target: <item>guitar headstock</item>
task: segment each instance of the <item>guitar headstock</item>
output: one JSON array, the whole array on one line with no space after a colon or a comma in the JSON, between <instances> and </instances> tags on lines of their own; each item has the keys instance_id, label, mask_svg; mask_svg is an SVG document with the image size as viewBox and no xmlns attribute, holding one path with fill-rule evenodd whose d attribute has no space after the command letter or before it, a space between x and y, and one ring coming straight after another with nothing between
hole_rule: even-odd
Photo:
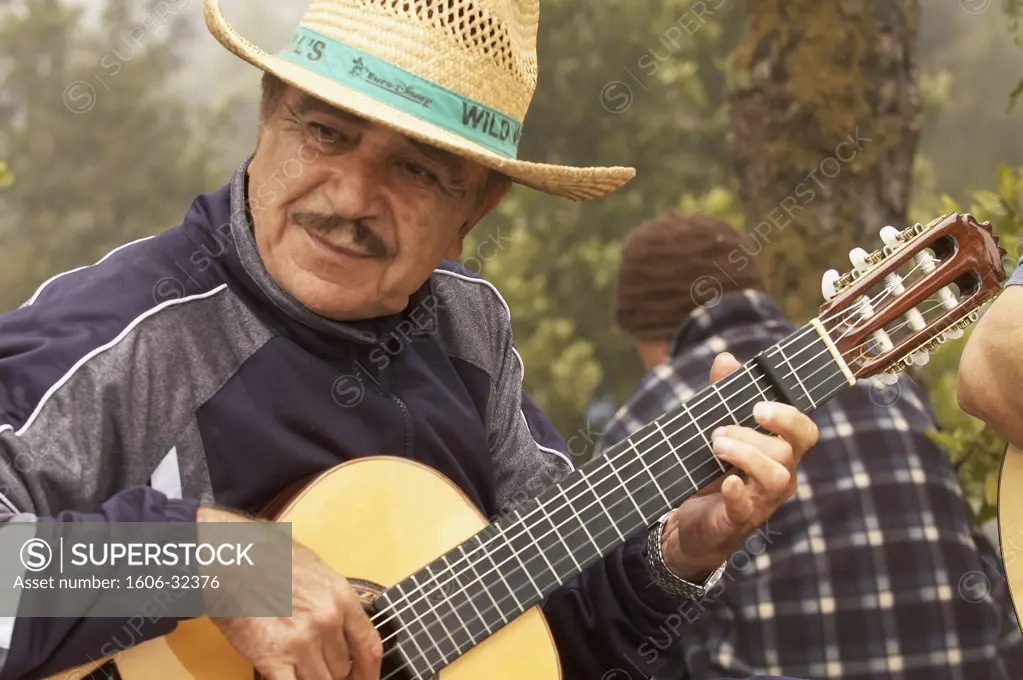
<instances>
[{"instance_id":1,"label":"guitar headstock","mask_svg":"<svg viewBox=\"0 0 1023 680\"><path fill-rule=\"evenodd\" d=\"M918 224L902 231L888 225L881 230L882 248L869 253L858 247L849 253L854 270L842 275L832 269L823 276L822 289L825 299L819 318L854 376L861 378L900 371L911 364L923 365L929 358L929 352L947 340L961 337L965 327L976 320L978 308L999 294L1006 276L1002 262L1005 254L988 222L980 223L970 214L951 213L936 219L927 225Z\"/></svg>"}]
</instances>

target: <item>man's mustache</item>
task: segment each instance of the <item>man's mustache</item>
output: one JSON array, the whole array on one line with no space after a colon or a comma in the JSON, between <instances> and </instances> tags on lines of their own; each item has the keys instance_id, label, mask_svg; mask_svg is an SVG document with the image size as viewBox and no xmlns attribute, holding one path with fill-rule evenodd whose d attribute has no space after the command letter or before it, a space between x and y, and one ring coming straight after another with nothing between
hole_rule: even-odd
<instances>
[{"instance_id":1,"label":"man's mustache","mask_svg":"<svg viewBox=\"0 0 1023 680\"><path fill-rule=\"evenodd\" d=\"M300 226L314 229L325 234L345 229L350 231L353 244L366 250L372 257L385 258L391 256L387 244L367 226L364 220L351 220L335 214L331 215L307 212L294 212L289 215L294 223Z\"/></svg>"}]
</instances>

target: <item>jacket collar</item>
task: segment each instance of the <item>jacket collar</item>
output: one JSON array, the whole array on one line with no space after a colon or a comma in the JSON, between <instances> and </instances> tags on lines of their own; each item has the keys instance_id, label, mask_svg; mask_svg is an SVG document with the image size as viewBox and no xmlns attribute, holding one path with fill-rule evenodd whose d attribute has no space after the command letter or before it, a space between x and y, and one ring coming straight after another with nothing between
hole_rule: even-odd
<instances>
[{"instance_id":1,"label":"jacket collar","mask_svg":"<svg viewBox=\"0 0 1023 680\"><path fill-rule=\"evenodd\" d=\"M772 326L784 332L789 332L795 328L783 315L780 310L767 294L753 290L745 290L724 295L714 304L697 308L688 315L671 341L669 352L672 357L676 357L709 340L726 332L736 332L746 328Z\"/></svg>"}]
</instances>

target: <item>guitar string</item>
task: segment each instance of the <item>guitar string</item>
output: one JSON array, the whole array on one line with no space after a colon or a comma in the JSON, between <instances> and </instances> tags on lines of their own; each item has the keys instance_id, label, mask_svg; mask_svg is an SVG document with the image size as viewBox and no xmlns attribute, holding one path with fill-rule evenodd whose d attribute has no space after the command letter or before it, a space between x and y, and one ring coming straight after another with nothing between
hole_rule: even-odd
<instances>
[{"instance_id":1,"label":"guitar string","mask_svg":"<svg viewBox=\"0 0 1023 680\"><path fill-rule=\"evenodd\" d=\"M417 604L424 599L428 599L432 593L446 586L452 579L465 573L468 569L463 569L447 581L434 587L435 588L427 593L417 593L425 596L413 602L406 599L413 593L404 594L399 598L390 603L394 606L405 600L411 605ZM684 404L683 406L687 412L679 414L665 422L663 426L668 426L686 415L695 418L692 414L692 407L698 406L708 400L713 399L714 394L708 394L707 396L692 404ZM796 335L788 340L783 344L776 347L772 348L776 353L782 354L781 349L794 343L815 332L815 328L811 326L806 326ZM818 321L827 322L841 315L858 314L863 304L862 300L854 304L849 309L839 310L832 314L822 318ZM496 536L484 544L477 548L473 548L472 552L446 568L450 570L461 562L479 554L496 539ZM738 371L733 375L727 376L717 385L719 390L730 386L742 376L742 372ZM624 449L619 456L605 457L601 465L594 469L591 474L595 473L601 470L608 464L621 459L624 455ZM657 434L658 433L652 431L635 442L630 442L632 447L641 444ZM884 290L877 294L877 299L872 302L874 304L878 303L887 295L892 292L887 286ZM801 368L816 359L829 353L827 349L825 349L797 368ZM793 353L791 357L793 359L803 352L812 347L811 344ZM537 512L543 508L539 507L520 519L524 520L532 517ZM901 279L904 280L918 268L922 265L917 265ZM564 490L564 492L571 491L580 484L577 482ZM375 615L371 620L374 620L388 613L386 610ZM794 369L782 377L787 377L794 376L798 369ZM404 609L394 611L395 616L407 610L408 606ZM760 388L759 382L760 378L754 380L754 386ZM825 367L822 367L811 373L809 377L817 373ZM924 313L940 305L939 303L924 311ZM891 330L897 330L907 324L904 323ZM677 430L668 437L678 434L682 430ZM683 446L689 443L690 439L679 446ZM850 350L845 354L850 354L855 350ZM540 538L548 536L549 532ZM586 509L593 506L591 503ZM839 339L843 338L845 334L843 334ZM635 474L629 481L635 478ZM768 387L770 387L770 382L768 381ZM622 447L627 450L629 447ZM489 575L490 571L484 575Z\"/></svg>"},{"instance_id":2,"label":"guitar string","mask_svg":"<svg viewBox=\"0 0 1023 680\"><path fill-rule=\"evenodd\" d=\"M447 662L447 660L442 651L436 641L430 633L430 629L434 626L433 622L426 624L422 619L422 617L417 614L416 617L415 622L420 624L420 625L428 635L436 650L444 661ZM459 646L458 644L454 642L453 638L448 630L446 624L445 626L442 618L438 615L435 607L431 606L430 609L430 613L433 613L434 616L444 629L449 641L452 643L453 647L457 650ZM519 554L511 545L510 540L506 539L506 543L512 551L514 558L518 559L523 568L523 569L527 576L529 575L521 558ZM506 582L505 584L509 591L509 595L504 597L500 598L503 602L508 596L515 597L515 593L519 589L515 588L511 588ZM460 615L458 615L457 611L454 606L449 604L458 617L460 622L461 622L463 627L468 633L468 628L465 624ZM502 618L504 618L503 614L500 610L500 607L497 606L497 601L495 601L491 594L491 599L494 603L495 607L494 608L486 607L485 608L488 612L492 609L497 608L499 614L502 614ZM428 662L429 660L425 652L422 651L422 648L419 647L418 643L416 643L417 648L419 648L420 654L416 655L419 656L425 657ZM533 539L532 538L531 532L528 531L528 528L526 528L525 533L530 535L530 539L534 544L538 545L538 542ZM437 576L439 575L429 572L435 583L438 583ZM942 305L935 304L930 308L924 310L924 314L931 309L935 308ZM699 469L702 465L717 459L713 459L707 460L696 468ZM796 374L796 369L795 369L787 375L791 376ZM528 558L527 557L527 561L535 561L536 557ZM690 454L686 456L686 460L687 460L696 454ZM521 532L514 538L520 538L525 534L521 533ZM579 529L574 529L576 530L571 531L568 535L574 534ZM812 375L817 373L824 368L823 367L814 372L810 375ZM547 560L549 565L552 567L552 572L556 575L553 569L553 565L550 565L549 559ZM473 607L479 615L480 614L479 610L474 605ZM397 613L399 614L404 611L410 607L406 607L405 610L399 610ZM756 380L754 380L754 384L760 389L760 386L758 385ZM501 563L504 564L511 560L510 558ZM460 590L465 591L465 586L461 586ZM483 620L484 625L489 629L489 626L486 626L486 622L487 621ZM598 499L597 502L600 503L599 499L594 492L594 496ZM448 569L455 568L451 565L448 565ZM539 588L536 587L534 582L534 588L536 588L539 594ZM805 366L805 365L810 362L806 362L799 367ZM587 508L593 507L593 502ZM552 532L549 532L543 536L545 537ZM899 328L900 328L906 324L900 324ZM644 487L648 486L648 483L644 483ZM482 583L482 587L486 587L485 583ZM762 397L764 391L760 390ZM675 452L676 459L678 457L677 452ZM824 382L825 382L832 377L828 377ZM494 561L491 557L491 563L494 563ZM468 595L466 595L467 599L470 599L471 604L471 598L468 598ZM654 484L656 487L656 480L654 480ZM416 586L421 587L417 582ZM816 388L819 387L819 384L814 387ZM601 484L598 480L597 485ZM571 553L567 556L572 557ZM669 457L665 455L662 459L667 457ZM556 528L555 526L555 533L557 533ZM893 333L896 329L892 329ZM822 352L819 354L823 354L826 352ZM627 486L625 491L628 491ZM457 561L454 565L457 566ZM735 420L734 415L733 416L733 420ZM495 564L495 571L497 567ZM730 395L734 397L736 395ZM635 475L634 477L629 479L634 479ZM606 481L605 479L600 481ZM593 540L591 535L591 541ZM559 564L562 560L559 560ZM488 575L491 572L487 572ZM531 576L529 580L532 580ZM489 591L487 595L490 595ZM738 422L743 422L741 421L735 421ZM382 613L387 613L386 611ZM483 618L481 614L481 619ZM475 569L472 570L475 572ZM844 337L844 333L843 335L842 337ZM578 517L578 513L576 516ZM594 545L596 545L595 543L594 541ZM464 571L460 573L464 573ZM560 581L560 577L558 580ZM838 375L837 374L832 375ZM611 506L614 507L614 505ZM479 580L482 581L482 579ZM781 345L784 346L786 345ZM806 349L808 348L803 348ZM638 449L637 452L638 454ZM592 489L592 484L591 487ZM662 493L663 495L663 490ZM641 514L642 516L642 511ZM392 637L394 636L389 636ZM517 602L517 598L516 599Z\"/></svg>"},{"instance_id":3,"label":"guitar string","mask_svg":"<svg viewBox=\"0 0 1023 680\"><path fill-rule=\"evenodd\" d=\"M408 606L403 609L392 612L386 610L380 613L373 618L377 618L382 615L390 613L394 615L399 615L410 608L411 608L416 604L425 598L421 598L415 602L411 602L409 607ZM445 629L449 640L457 648L458 646L451 637L450 633L444 625L443 622L437 614L434 607L431 606L430 610L438 620ZM427 624L424 623L421 616L417 615L416 622L420 624L429 635L429 630L427 629L434 625L433 623ZM804 336L808 332L813 329L807 329L804 332L794 338L784 345L780 345L779 348L787 346L793 342L797 339ZM828 353L826 350L819 353L808 361L801 364L799 368L805 366L811 362L815 358ZM434 646L443 658L443 652L441 652L439 646L430 634L429 636L433 642ZM815 389L839 373L835 373L830 376L820 383L814 386L814 390ZM755 385L761 393L763 397L763 391L760 387L759 383L759 379L755 379L752 384ZM878 300L874 300L876 302L880 301L880 299L892 291L890 290L886 290L878 296ZM447 575L445 574L434 574L431 572L430 574L433 579L435 583L438 583L438 575ZM922 311L925 313L935 308L942 306L940 303L936 304L929 308ZM513 556L514 558L518 558L521 564L522 562L521 558L517 552L512 548ZM514 597L514 593L515 593L517 589L513 589L510 587L508 587L509 593L510 596ZM798 369L794 369L784 377L794 376ZM447 568L449 571L458 565L458 561L453 565L449 564ZM717 459L709 459L695 469L698 469L708 462L712 462ZM809 375L814 375L824 369L826 367L821 367ZM890 331L893 332L898 329L906 325L907 324L903 323ZM809 349L809 346L802 349L804 350L800 350L793 354L793 357L800 353L806 349ZM494 571L498 571L497 566L500 566L495 564L495 569L487 572L485 575L488 575ZM684 459L687 460L697 453L692 454L688 454ZM855 312L851 309L844 312L838 312L841 313L845 313L847 314ZM520 533L513 538L521 538L525 533ZM640 443L645 440L651 436L652 436L652 434L645 438L640 440L636 443ZM506 544L511 548L510 542L505 535L506 539ZM568 535L575 533L579 529L575 529L567 534ZM449 579L445 584L439 584L441 588L453 579ZM592 508L595 505L592 502L586 509ZM526 561L534 561L537 557L532 557ZM511 558L505 560L501 563L502 565L507 563ZM551 531L549 531L540 538L550 535ZM845 354L849 354L857 350L855 348ZM481 582L483 587L485 587L485 583L482 583L482 578L477 579ZM495 608L489 607L484 608L489 612L490 610ZM672 435L667 435L670 437L676 434L682 430L678 430ZM530 535L531 541L534 543L538 543L537 541L532 539L531 534ZM670 456L666 455L659 460L663 460ZM597 482L598 486L602 481L607 481L606 480L601 480ZM840 338L846 336L844 335L850 331L846 331ZM678 458L677 452L673 452L676 458ZM629 479L635 479L635 477L641 475L635 475ZM465 588L464 586L459 589L464 592ZM831 317L826 317L826 319L829 319L839 314L836 314ZM502 601L508 598L507 596L501 598ZM647 487L649 486L649 483L645 483L644 486ZM422 653L421 656L426 657L426 653ZM696 437L689 439L689 441L693 441ZM465 573L464 569L458 574ZM418 585L420 584L416 584L419 589L423 587ZM556 531L557 527L555 527L554 533L558 533ZM685 446L687 442L679 446ZM474 552L478 552L478 549L474 549ZM395 603L399 602L401 600L395 600ZM656 480L654 480L654 484L656 487ZM438 588L430 586L435 590ZM656 461L652 464L655 464L660 461ZM522 564L523 568L525 568L525 564ZM499 607L498 609L499 613L501 613ZM464 625L464 621L462 626L468 628ZM729 396L735 397L734 394ZM668 424L674 420L673 418ZM602 469L598 468L594 471ZM599 504L599 496L597 501ZM752 399L754 400L749 401L756 401L756 399ZM732 420L735 420L734 415ZM614 507L617 503L611 506ZM494 559L491 559L492 564ZM519 516L521 521L522 517ZM429 593L432 594L433 590ZM624 499L628 501L628 498ZM459 617L460 621L461 619L460 615ZM564 560L560 560L559 563L562 561ZM477 613L479 613L478 610L477 608ZM484 620L484 625L486 625L485 622ZM697 402L698 404L702 402ZM740 420L736 422L741 422ZM584 475L584 480L586 479ZM576 516L578 517L578 512ZM491 597L492 601L494 599ZM749 402L745 402L748 404ZM626 491L628 490L626 487ZM619 503L621 502L623 501L619 501ZM527 515L527 517L529 516L531 515ZM527 531L526 533L528 533L528 529ZM471 567L471 563L469 566ZM747 370L748 373L748 367ZM568 556L571 557L571 555ZM475 569L472 570L475 571ZM638 454L638 449L637 452ZM560 525L563 526L565 525ZM592 541L592 536L591 539ZM464 555L464 550L463 553ZM527 574L528 576L528 571ZM507 587L507 582L506 585ZM535 588L535 583L534 586ZM496 601L495 604L496 606ZM417 646L418 648L418 643ZM596 498L596 494L595 495Z\"/></svg>"},{"instance_id":4,"label":"guitar string","mask_svg":"<svg viewBox=\"0 0 1023 680\"><path fill-rule=\"evenodd\" d=\"M419 624L424 630L428 635L437 653L446 664L452 663L448 661L440 647L429 632L428 628L433 627L435 623L431 622L427 624L423 621L421 616L417 615L417 616L414 622ZM430 663L430 660L426 653L425 654L419 646L417 642L416 645L417 649L419 649L419 653L412 658L417 660L421 658L428 664ZM816 389L842 372L840 370L833 373L822 381L813 386L813 389ZM701 480L700 484L696 486L697 489L718 474L717 469L709 475ZM519 589L517 588L513 589L508 585L509 594L498 599L503 602L509 597L514 597L514 593ZM828 393L822 401L824 403L833 394L839 389L845 385L844 380L843 383L839 385ZM714 462L714 459L708 459L696 466L692 471L694 472L698 470L709 463ZM449 632L448 632L447 636L457 654L459 650L459 646L453 639ZM805 362L788 374L786 377L794 375L797 370L808 364L813 361L813 357L809 361ZM437 613L435 608L431 606L430 610L438 620L445 629L446 633L447 630L442 621ZM930 311L936 308L944 306L940 303L937 303L928 308L922 311L922 314ZM655 487L657 481L653 480L650 482L645 482L643 487L647 489L652 482ZM893 332L901 328L908 324L908 322L906 322L890 330ZM555 561L559 564L563 562L567 559L573 557L570 555L566 556L568 557ZM577 533L578 529L574 529L566 534L564 535L568 536ZM385 638L385 642L389 640L400 633L395 633ZM384 652L386 657L386 654L399 649L399 647L394 646L388 652ZM398 670L390 674L381 680L386 680L394 675ZM757 401L757 399L751 399L746 402L742 405L748 404L754 401ZM535 556L525 560L528 562L534 561L536 558ZM471 631L469 631L466 626L466 630L465 632L469 634L470 639L472 639ZM607 548L601 549L598 548L598 554L607 550ZM485 609L488 612L496 608L497 607L489 607ZM856 350L856 348L854 348L846 352L846 354L849 354ZM686 456L686 460L687 459L697 454L693 453ZM497 608L499 614L501 614L504 619L503 613L499 608ZM736 422L740 424L747 419L742 419ZM822 368L815 370L814 374L824 369ZM504 564L511 560L510 559L510 558L501 563ZM481 579L480 579L482 587L486 587L484 582L483 584ZM586 507L587 509L593 507L593 502L591 505ZM514 551L509 542L508 545L514 553ZM520 565L521 563L524 569L525 567L520 558ZM673 483L666 488L670 488L675 484ZM819 356L828 352L824 352L815 356ZM668 457L667 455L663 457L662 456L661 460ZM453 611L455 611L453 605L450 605ZM539 548L537 540L532 542L536 543ZM613 545L615 541L611 541L613 542L608 545ZM695 440L695 437L689 440L690 441ZM524 534L520 534L516 538L520 537ZM464 592L465 588L459 589ZM410 632L410 637L415 637L411 634ZM415 671L414 666L411 670ZM635 477L629 478L634 480ZM550 534L549 531L545 536ZM436 574L432 576L436 578ZM469 596L466 594L467 600ZM616 502L612 507L617 504ZM755 382L760 379L756 379ZM760 394L763 394L762 390ZM497 604L495 600L495 605ZM458 618L461 620L461 617ZM844 335L840 337L844 337ZM464 622L463 625L464 628Z\"/></svg>"},{"instance_id":5,"label":"guitar string","mask_svg":"<svg viewBox=\"0 0 1023 680\"><path fill-rule=\"evenodd\" d=\"M843 371L839 370L834 372L829 376L823 380L815 384L812 389L816 389L818 388L841 373ZM846 383L844 381L842 383L826 395L824 400L823 398L820 403L826 403L831 396L844 387ZM419 653L415 654L412 659L417 660L421 659L427 662L427 664L430 664L430 660L428 655L420 649ZM718 474L718 470L714 470L705 478L701 480L700 485L699 483L698 488L704 485L710 480L714 478ZM431 640L433 641L433 645L436 649L437 653L441 656L441 659L447 664L451 664L444 658L444 654L439 645L433 640L433 636L430 635ZM425 630L430 627L434 627L434 623L426 624L422 622L421 617L417 616L415 622L419 624ZM698 465L691 471L695 472L705 465L714 461L709 459ZM514 597L514 590L509 587L508 589L509 591L508 595L499 598L501 602L509 597ZM925 310L923 310L922 314L926 313L932 310L944 306L938 303ZM454 641L448 633L448 640L450 641L457 653L459 647ZM387 680L400 671L395 671L381 679L383 680ZM384 655L400 648L394 645L387 653L386 651ZM899 325L892 329L892 332L906 325L905 323ZM565 536L570 536L578 531L578 529L574 529ZM565 557L556 561L560 564L570 557ZM644 488L648 488L653 483L644 483ZM527 558L526 562L527 561L532 561L536 559L535 555L534 557ZM439 619L439 615L437 615L436 610L432 608L434 615ZM472 633L466 628L465 632L470 634L470 638L472 639ZM397 633L388 637L385 641L386 641L394 637ZM758 400L754 399L745 403L747 404ZM488 611L496 607L487 607L486 610ZM748 418L744 418L739 422L745 422ZM696 454L690 454L685 458L691 457ZM800 366L800 368L803 366L810 362L806 362ZM793 375L798 368L791 373L788 375ZM668 486L669 489L673 485L678 483L674 483ZM607 547L600 551L603 552L608 549ZM818 372L822 369L818 369L814 373ZM498 614L501 614L501 612L498 608ZM415 672L414 666L411 670ZM509 560L504 560L503 564ZM464 587L460 589L464 592ZM466 598L469 598L468 594L466 594ZM522 536L521 533L517 538ZM610 545L614 544L613 540ZM588 507L592 507L591 503ZM485 587L485 583L481 585ZM416 677L418 677L418 673L416 673ZM854 350L850 350L851 353ZM845 353L849 355L849 352ZM416 645L417 649L418 647L417 643Z\"/></svg>"},{"instance_id":6,"label":"guitar string","mask_svg":"<svg viewBox=\"0 0 1023 680\"><path fill-rule=\"evenodd\" d=\"M429 628L434 626L434 623L426 624L422 622L421 617L417 616L416 617L416 623L418 623L421 627L425 629L425 632L427 632L437 650L441 655L443 660L444 659L444 655L440 648L440 645L437 644L436 640L434 640L432 635L429 635ZM446 626L445 627L443 622L437 614L436 608L432 606L431 611L441 624L447 634L448 639L456 649L458 646L453 640L449 631L447 631L447 627ZM814 389L820 387L820 384L825 384L823 383L828 381L827 380L831 379L836 375L839 373L833 373L832 375L827 378L823 381L819 383L814 386ZM926 313L933 309L935 309L942 306L941 304L935 304L930 308L923 310L923 313ZM525 568L525 563L523 563L521 558L514 548L511 548L515 554L512 556L519 558L520 562L521 563L522 563L524 570ZM515 592L519 589L515 589L508 587L508 592L509 590L508 596L515 597ZM705 464L713 461L713 459L709 459L699 465L698 465L696 469L698 469L704 465ZM901 324L900 324L891 330L891 332L906 325L905 323ZM809 374L811 375L815 374L821 370L825 368L826 367L821 367ZM794 369L794 370L787 374L787 376L791 376L795 375L797 369ZM431 573L431 575L433 578L436 583L437 581L437 577L440 575ZM758 383L756 382L760 379L758 378L754 380L754 383L758 389L758 391L760 387ZM403 609L399 610L394 614L399 614L403 611L411 607L406 607ZM696 454L690 454L686 455L685 459L691 458L691 457ZM521 533L514 538L522 538L525 534ZM534 557L527 558L527 561L532 561L536 559L535 555ZM571 535L578 531L578 529L569 532L568 536L569 535ZM800 368L806 365L810 362L808 361L800 365ZM417 654L418 657L420 655L423 656L426 658L426 654L425 652L423 653ZM464 629L465 627L467 632L469 628L464 626L464 622L461 622ZM827 352L822 352L817 355L818 356L819 356L823 354L827 354ZM488 611L495 607L485 607ZM508 597L506 596L500 598L502 601ZM505 559L502 563L502 564L507 562L510 558L509 559ZM593 506L592 502L586 509L587 509ZM507 544L509 548L511 547L509 541L507 541ZM384 612L380 614L388 614L388 611L382 611ZM449 565L449 569L453 569L453 565ZM549 535L550 533L549 531L548 533L544 535L544 537ZM852 351L845 353L848 354L856 350L850 350ZM669 456L665 456L660 459L662 460ZM463 591L464 591L464 587L463 587L459 589ZM597 481L597 485L601 484L602 483ZM460 615L458 618L460 622L461 620ZM762 389L761 391L760 389L761 395L763 395ZM647 484L643 486L649 486L649 482ZM534 539L532 543L537 543ZM629 479L631 480L635 478L635 474L634 477ZM676 452L675 454L676 458L678 457ZM498 612L500 615L500 611L498 607ZM563 560L559 560L559 562L564 561L564 558ZM479 615L479 611L477 608L477 612ZM881 294L885 294L890 291L886 291L886 293ZM654 483L656 487L656 480ZM843 338L845 334L846 333L843 333ZM735 396L736 395L731 395L731 397ZM754 400L750 400L752 401L756 401L755 398ZM731 419L735 420L735 417ZM493 562L493 559L491 559L491 562ZM463 571L460 573L464 573L464 569ZM484 586L485 588L485 584L481 584ZM468 595L466 595L466 598L468 598ZM602 482L605 481L607 480L602 480ZM490 572L486 573L489 575ZM798 354L798 352L793 355ZM388 638L393 637L393 635ZM780 346L783 347L787 347L785 346ZM803 348L806 349L810 349L808 348ZM532 538L530 534L531 539L532 541ZM457 614L457 611L454 612ZM429 662L429 659L426 660ZM812 357L811 359L810 361L812 361ZM736 422L740 422L742 421L738 421ZM640 442L642 441L644 440L640 440ZM548 563L549 565L549 561L548 559ZM417 601L421 601L421 599ZM453 604L452 606L452 610L453 608ZM484 621L484 625L486 625ZM677 431L680 432L680 430ZM492 596L491 599L493 599ZM595 492L594 495L595 497ZM535 583L534 586L535 588ZM495 603L496 605L496 600ZM421 648L420 651L421 653Z\"/></svg>"},{"instance_id":7,"label":"guitar string","mask_svg":"<svg viewBox=\"0 0 1023 680\"><path fill-rule=\"evenodd\" d=\"M421 651L413 656L409 657L405 654L401 647L396 644L389 649L385 651L384 656L385 657L394 652L398 651L402 653L403 657L409 659L409 664L410 668L403 667L389 673L381 678L381 680L389 680L398 674L406 670L407 670L413 673L416 680L420 680L422 678L422 674L410 663L414 660L416 661L423 660L429 665L431 662L429 658L426 654ZM700 486L705 484L719 474L718 470L716 469L706 477L700 480ZM846 385L844 383L839 385L833 390L826 395L825 401L833 394L840 389ZM436 651L441 657L445 661L446 665L451 665L449 664L453 662L448 662L444 657L443 653L435 643L433 647L437 647ZM428 666L427 670L425 671L427 674L432 673L438 672L432 668ZM693 473L694 472L704 465L712 461L707 461L704 463L699 465L693 469ZM427 625L432 626L433 624L424 625L418 617L416 621L417 622L426 629ZM562 558L561 560L557 560L556 563L559 564L565 561L568 558ZM511 595L500 598L503 601ZM456 652L461 649L456 645L455 646ZM566 535L570 535L578 530L574 530ZM392 635L387 638L389 639L395 637ZM493 607L487 609L487 611L491 610ZM469 636L471 640L472 638L471 633ZM468 630L465 632L470 633ZM412 637L411 633L408 634ZM453 640L450 641L454 644ZM823 381L827 383L827 380ZM607 548L603 549L607 551ZM611 546L614 542L612 541ZM460 652L463 654L465 652Z\"/></svg>"}]
</instances>

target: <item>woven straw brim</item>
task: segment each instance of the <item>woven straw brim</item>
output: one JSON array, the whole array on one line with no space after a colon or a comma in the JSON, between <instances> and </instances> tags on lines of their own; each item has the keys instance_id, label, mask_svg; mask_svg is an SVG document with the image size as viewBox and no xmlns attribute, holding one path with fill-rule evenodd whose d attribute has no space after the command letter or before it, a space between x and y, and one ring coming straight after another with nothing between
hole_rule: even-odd
<instances>
[{"instance_id":1,"label":"woven straw brim","mask_svg":"<svg viewBox=\"0 0 1023 680\"><path fill-rule=\"evenodd\" d=\"M264 51L237 33L226 20L218 0L204 0L204 16L210 33L228 50L261 70L270 72L282 80L316 98L416 139L502 173L518 183L545 193L578 201L600 198L621 187L635 176L635 169L630 167L579 167L540 163L509 159L460 136L381 102L352 89Z\"/></svg>"}]
</instances>

